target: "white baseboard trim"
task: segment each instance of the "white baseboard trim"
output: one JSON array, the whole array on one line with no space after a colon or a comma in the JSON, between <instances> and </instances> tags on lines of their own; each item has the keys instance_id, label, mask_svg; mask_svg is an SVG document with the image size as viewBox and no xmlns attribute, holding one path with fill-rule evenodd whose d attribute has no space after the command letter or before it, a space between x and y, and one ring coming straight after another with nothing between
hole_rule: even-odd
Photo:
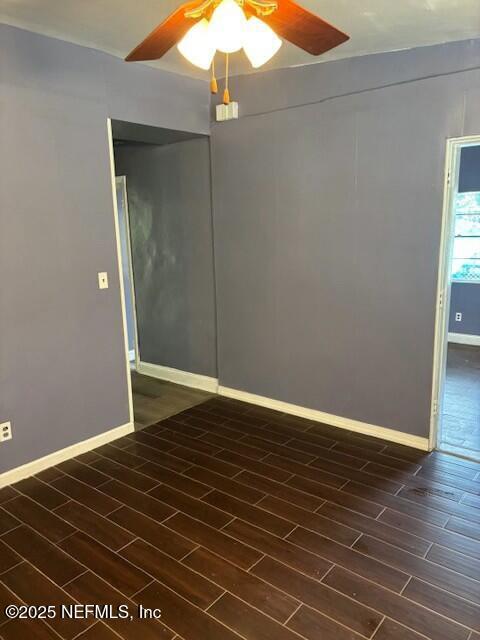
<instances>
[{"instance_id":1,"label":"white baseboard trim","mask_svg":"<svg viewBox=\"0 0 480 640\"><path fill-rule=\"evenodd\" d=\"M238 390L226 387L219 386L218 391L219 395L257 405L340 428L376 437L396 443L427 451L429 450L429 438L411 435L389 428L377 426L311 409Z\"/></svg>"},{"instance_id":2,"label":"white baseboard trim","mask_svg":"<svg viewBox=\"0 0 480 640\"><path fill-rule=\"evenodd\" d=\"M127 424L117 427L81 442L69 446L61 450L56 451L41 458L37 459L18 467L0 474L0 488L17 482L40 472L55 465L115 440L131 433L134 431L134 423L127 423Z\"/></svg>"},{"instance_id":3,"label":"white baseboard trim","mask_svg":"<svg viewBox=\"0 0 480 640\"><path fill-rule=\"evenodd\" d=\"M137 369L138 373L153 377L159 379L176 383L181 385L214 393L217 393L218 387L218 379L202 375L179 370L155 364L143 362L140 361Z\"/></svg>"},{"instance_id":4,"label":"white baseboard trim","mask_svg":"<svg viewBox=\"0 0 480 640\"><path fill-rule=\"evenodd\" d=\"M465 334L457 333L448 333L448 342L453 343L467 345L476 346L480 346L480 336L476 335Z\"/></svg>"}]
</instances>

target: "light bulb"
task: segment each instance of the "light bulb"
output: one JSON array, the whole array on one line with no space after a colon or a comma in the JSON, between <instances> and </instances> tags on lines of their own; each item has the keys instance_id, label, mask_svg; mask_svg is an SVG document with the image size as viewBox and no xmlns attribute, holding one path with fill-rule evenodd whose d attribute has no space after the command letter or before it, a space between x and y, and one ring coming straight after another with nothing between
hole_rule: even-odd
<instances>
[{"instance_id":1,"label":"light bulb","mask_svg":"<svg viewBox=\"0 0 480 640\"><path fill-rule=\"evenodd\" d=\"M215 47L211 39L209 29L209 22L204 18L192 26L178 45L178 49L185 58L194 65L202 69L206 70L210 68L215 52Z\"/></svg>"},{"instance_id":2,"label":"light bulb","mask_svg":"<svg viewBox=\"0 0 480 640\"><path fill-rule=\"evenodd\" d=\"M282 45L282 41L268 25L260 20L256 17L252 16L248 21L244 34L244 50L253 67L258 68L270 60L278 51Z\"/></svg>"},{"instance_id":3,"label":"light bulb","mask_svg":"<svg viewBox=\"0 0 480 640\"><path fill-rule=\"evenodd\" d=\"M209 27L210 35L213 45L220 51L224 53L232 53L241 49L244 41L244 34L247 22L245 15L242 9L235 0L222 0L213 13Z\"/></svg>"}]
</instances>

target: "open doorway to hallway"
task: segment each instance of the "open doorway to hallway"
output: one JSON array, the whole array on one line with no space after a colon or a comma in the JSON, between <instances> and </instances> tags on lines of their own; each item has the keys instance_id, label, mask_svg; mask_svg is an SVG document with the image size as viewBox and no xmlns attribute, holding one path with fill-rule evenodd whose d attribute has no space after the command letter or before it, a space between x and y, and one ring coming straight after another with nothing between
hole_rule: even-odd
<instances>
[{"instance_id":1,"label":"open doorway to hallway","mask_svg":"<svg viewBox=\"0 0 480 640\"><path fill-rule=\"evenodd\" d=\"M116 183L116 192L119 238L135 427L142 429L205 401L216 391L216 347L214 330L213 255L210 192L210 161L208 137L117 121L112 121Z\"/></svg>"},{"instance_id":2,"label":"open doorway to hallway","mask_svg":"<svg viewBox=\"0 0 480 640\"><path fill-rule=\"evenodd\" d=\"M443 382L441 396L438 405L438 448L463 457L480 460L480 140L467 140L456 143L451 155L447 233L444 244L447 285L445 300L445 319L446 325L443 360Z\"/></svg>"}]
</instances>

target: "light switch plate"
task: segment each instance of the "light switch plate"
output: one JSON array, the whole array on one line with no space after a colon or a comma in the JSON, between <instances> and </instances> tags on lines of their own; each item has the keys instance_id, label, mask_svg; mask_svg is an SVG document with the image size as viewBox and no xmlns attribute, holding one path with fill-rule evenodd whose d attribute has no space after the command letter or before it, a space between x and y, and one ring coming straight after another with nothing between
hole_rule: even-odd
<instances>
[{"instance_id":1,"label":"light switch plate","mask_svg":"<svg viewBox=\"0 0 480 640\"><path fill-rule=\"evenodd\" d=\"M109 285L108 284L108 273L106 272L99 272L98 275L98 285L100 290L104 289L108 289Z\"/></svg>"},{"instance_id":2,"label":"light switch plate","mask_svg":"<svg viewBox=\"0 0 480 640\"><path fill-rule=\"evenodd\" d=\"M12 439L12 433L11 422L0 423L0 443L8 440Z\"/></svg>"}]
</instances>

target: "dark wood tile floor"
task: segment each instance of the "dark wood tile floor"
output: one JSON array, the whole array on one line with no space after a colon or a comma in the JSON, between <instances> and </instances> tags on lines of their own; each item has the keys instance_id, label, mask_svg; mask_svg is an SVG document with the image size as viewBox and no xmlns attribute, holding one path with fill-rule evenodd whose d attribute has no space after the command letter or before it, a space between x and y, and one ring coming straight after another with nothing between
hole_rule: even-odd
<instances>
[{"instance_id":1,"label":"dark wood tile floor","mask_svg":"<svg viewBox=\"0 0 480 640\"><path fill-rule=\"evenodd\" d=\"M136 429L141 429L203 402L214 395L202 390L187 387L140 374L132 369L131 374L135 423Z\"/></svg>"},{"instance_id":2,"label":"dark wood tile floor","mask_svg":"<svg viewBox=\"0 0 480 640\"><path fill-rule=\"evenodd\" d=\"M450 343L448 347L448 355L443 414L439 442L439 447L443 450L480 461L480 347L461 345Z\"/></svg>"},{"instance_id":3,"label":"dark wood tile floor","mask_svg":"<svg viewBox=\"0 0 480 640\"><path fill-rule=\"evenodd\" d=\"M480 465L439 453L429 454L225 399L213 398L205 403L0 491L0 610L7 604L138 604L163 610L161 620L109 621L56 619L33 622L0 620L0 636L5 640L20 638L166 640L422 640L479 640L480 635Z\"/></svg>"}]
</instances>

